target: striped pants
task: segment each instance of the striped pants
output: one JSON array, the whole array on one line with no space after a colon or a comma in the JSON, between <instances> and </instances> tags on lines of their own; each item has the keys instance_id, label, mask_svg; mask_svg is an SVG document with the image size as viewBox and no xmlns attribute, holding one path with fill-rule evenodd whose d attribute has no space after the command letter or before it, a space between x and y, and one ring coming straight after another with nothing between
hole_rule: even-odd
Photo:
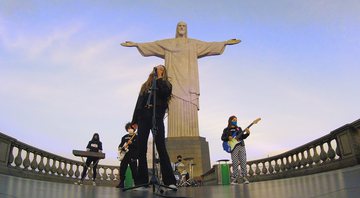
<instances>
[{"instance_id":1,"label":"striped pants","mask_svg":"<svg viewBox=\"0 0 360 198\"><path fill-rule=\"evenodd\" d=\"M233 173L232 177L237 178L238 176L243 177L244 177L247 175L246 158L246 153L245 146L237 145L231 153L232 164L233 169ZM241 171L239 176L239 170L238 166L240 165Z\"/></svg>"}]
</instances>

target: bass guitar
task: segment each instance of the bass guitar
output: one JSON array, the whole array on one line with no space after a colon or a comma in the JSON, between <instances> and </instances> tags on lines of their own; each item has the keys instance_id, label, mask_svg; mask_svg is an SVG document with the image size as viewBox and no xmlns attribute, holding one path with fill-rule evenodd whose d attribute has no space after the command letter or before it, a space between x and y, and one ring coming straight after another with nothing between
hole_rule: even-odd
<instances>
[{"instance_id":1,"label":"bass guitar","mask_svg":"<svg viewBox=\"0 0 360 198\"><path fill-rule=\"evenodd\" d=\"M119 161L122 161L124 157L129 150L128 147L130 143L130 141L132 141L135 136L137 135L135 131L134 133L130 139L130 140L129 140L119 149L118 150L118 157L117 157Z\"/></svg>"},{"instance_id":2,"label":"bass guitar","mask_svg":"<svg viewBox=\"0 0 360 198\"><path fill-rule=\"evenodd\" d=\"M229 153L231 153L231 152L240 141L243 141L239 138L241 138L242 133L239 133L230 140L228 141L223 141L223 145L222 145L224 150ZM245 131L255 124L257 124L261 119L262 118L258 118L256 119L248 126L243 130Z\"/></svg>"}]
</instances>

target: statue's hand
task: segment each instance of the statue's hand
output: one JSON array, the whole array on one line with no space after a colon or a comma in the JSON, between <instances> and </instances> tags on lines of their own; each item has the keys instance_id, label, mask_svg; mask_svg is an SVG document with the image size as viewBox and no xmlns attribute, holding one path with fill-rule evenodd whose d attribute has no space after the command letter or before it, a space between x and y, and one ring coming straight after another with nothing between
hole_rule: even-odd
<instances>
[{"instance_id":1,"label":"statue's hand","mask_svg":"<svg viewBox=\"0 0 360 198\"><path fill-rule=\"evenodd\" d=\"M138 45L134 42L130 41L125 41L127 42L121 43L122 46L127 47L134 47Z\"/></svg>"},{"instance_id":2,"label":"statue's hand","mask_svg":"<svg viewBox=\"0 0 360 198\"><path fill-rule=\"evenodd\" d=\"M231 39L226 41L226 45L232 45L237 44L241 42L241 40L237 39Z\"/></svg>"}]
</instances>

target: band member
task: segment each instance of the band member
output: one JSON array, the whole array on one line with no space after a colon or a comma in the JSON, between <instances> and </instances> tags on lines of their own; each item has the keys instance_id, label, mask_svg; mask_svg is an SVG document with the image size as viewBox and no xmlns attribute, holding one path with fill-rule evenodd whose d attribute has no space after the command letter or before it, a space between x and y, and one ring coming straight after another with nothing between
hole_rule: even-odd
<instances>
[{"instance_id":1,"label":"band member","mask_svg":"<svg viewBox=\"0 0 360 198\"><path fill-rule=\"evenodd\" d=\"M224 141L229 141L233 142L232 148L231 151L231 156L233 168L233 174L231 179L231 183L233 184L238 183L242 183L248 184L249 182L247 178L246 177L247 173L246 160L246 153L244 140L250 135L250 131L247 127L244 132L241 128L242 127L237 126L237 117L235 116L230 116L228 120L228 124L227 126L223 131L221 139ZM240 163L241 172L239 175L239 171L238 167ZM239 138L238 140L232 139L236 137L240 137Z\"/></svg>"},{"instance_id":2,"label":"band member","mask_svg":"<svg viewBox=\"0 0 360 198\"><path fill-rule=\"evenodd\" d=\"M81 175L81 179L77 182L75 183L82 185L82 184L87 172L87 170L91 163L93 163L93 175L92 182L95 187L96 185L95 180L97 175L96 171L99 160L99 158L93 157L87 157L83 171ZM102 152L102 143L100 140L99 134L97 133L95 133L92 138L89 142L86 148L87 151L92 152Z\"/></svg>"},{"instance_id":3,"label":"band member","mask_svg":"<svg viewBox=\"0 0 360 198\"><path fill-rule=\"evenodd\" d=\"M175 171L176 175L178 172L180 175L180 177L177 183L178 187L179 186L189 185L185 182L189 179L189 174L186 169L186 167L184 163L182 163L182 157L183 156L179 155L177 157L177 162L175 162Z\"/></svg>"},{"instance_id":4,"label":"band member","mask_svg":"<svg viewBox=\"0 0 360 198\"><path fill-rule=\"evenodd\" d=\"M182 156L180 155L177 156L177 161L173 164L175 164L175 171L178 171L178 167L181 166L185 166L182 162Z\"/></svg>"},{"instance_id":5,"label":"band member","mask_svg":"<svg viewBox=\"0 0 360 198\"><path fill-rule=\"evenodd\" d=\"M124 188L125 175L128 165L130 165L132 176L134 180L134 184L137 185L136 179L137 175L137 157L138 153L137 144L137 136L134 129L131 125L131 123L126 123L125 128L128 133L128 134L124 135L118 148L119 150L119 157L121 161L120 166L120 183L115 187L118 188Z\"/></svg>"},{"instance_id":6,"label":"band member","mask_svg":"<svg viewBox=\"0 0 360 198\"><path fill-rule=\"evenodd\" d=\"M166 185L176 190L176 180L173 173L170 161L165 144L165 139L164 118L171 96L172 86L168 79L165 66L159 65L154 68L154 72L151 72L146 82L144 82L141 88L133 115L132 124L136 127L138 127L138 145L139 153L138 182L141 185L147 184L149 180L148 174L147 157L146 158L147 150L147 144L150 130L152 129L152 121L154 105L156 106L156 113L155 117L156 121L156 133L154 136L156 147L159 155L161 172L164 185ZM153 84L153 80L155 75L157 76L156 81L156 103L155 105L151 94L151 89Z\"/></svg>"}]
</instances>

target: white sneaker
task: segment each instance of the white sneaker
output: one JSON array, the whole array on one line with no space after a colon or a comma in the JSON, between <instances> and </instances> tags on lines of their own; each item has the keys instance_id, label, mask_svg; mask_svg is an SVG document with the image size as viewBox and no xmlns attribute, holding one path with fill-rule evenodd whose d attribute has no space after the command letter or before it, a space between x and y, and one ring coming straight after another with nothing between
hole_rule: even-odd
<instances>
[{"instance_id":1,"label":"white sneaker","mask_svg":"<svg viewBox=\"0 0 360 198\"><path fill-rule=\"evenodd\" d=\"M79 185L83 185L83 181L81 180L77 180L79 181L74 182L74 184Z\"/></svg>"},{"instance_id":2,"label":"white sneaker","mask_svg":"<svg viewBox=\"0 0 360 198\"><path fill-rule=\"evenodd\" d=\"M247 178L245 177L243 178L244 184L249 184L249 182Z\"/></svg>"},{"instance_id":3,"label":"white sneaker","mask_svg":"<svg viewBox=\"0 0 360 198\"><path fill-rule=\"evenodd\" d=\"M237 181L237 179L235 178L231 178L231 184L234 185L238 184Z\"/></svg>"},{"instance_id":4,"label":"white sneaker","mask_svg":"<svg viewBox=\"0 0 360 198\"><path fill-rule=\"evenodd\" d=\"M173 184L169 184L171 185L167 186L171 188L171 190L176 191L178 190L177 186Z\"/></svg>"},{"instance_id":5,"label":"white sneaker","mask_svg":"<svg viewBox=\"0 0 360 198\"><path fill-rule=\"evenodd\" d=\"M148 191L148 188L146 187L138 187L140 188L135 188L132 190L137 191Z\"/></svg>"}]
</instances>

